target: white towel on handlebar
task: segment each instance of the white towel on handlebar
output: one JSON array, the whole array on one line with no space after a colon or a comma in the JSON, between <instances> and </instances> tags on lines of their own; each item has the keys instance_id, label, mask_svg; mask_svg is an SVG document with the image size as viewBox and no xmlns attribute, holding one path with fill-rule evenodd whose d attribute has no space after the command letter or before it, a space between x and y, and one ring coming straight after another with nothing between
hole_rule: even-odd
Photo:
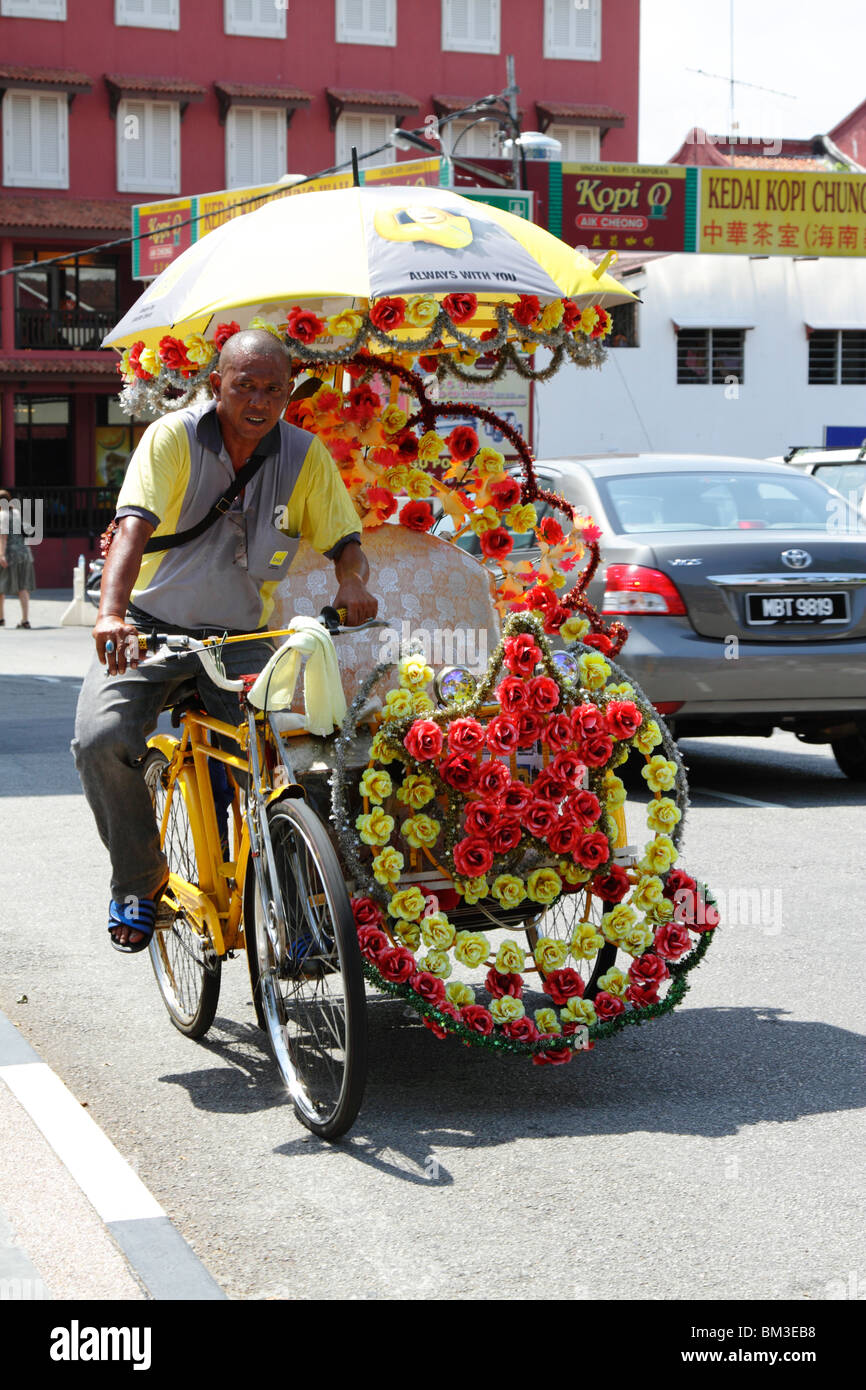
<instances>
[{"instance_id":1,"label":"white towel on handlebar","mask_svg":"<svg viewBox=\"0 0 866 1390\"><path fill-rule=\"evenodd\" d=\"M249 691L248 699L256 708L272 710L287 710L291 708L302 658L307 658L304 670L304 693L305 713L299 725L317 736L327 736L343 723L347 709L333 638L317 619L298 615L286 625L293 631L268 662Z\"/></svg>"}]
</instances>

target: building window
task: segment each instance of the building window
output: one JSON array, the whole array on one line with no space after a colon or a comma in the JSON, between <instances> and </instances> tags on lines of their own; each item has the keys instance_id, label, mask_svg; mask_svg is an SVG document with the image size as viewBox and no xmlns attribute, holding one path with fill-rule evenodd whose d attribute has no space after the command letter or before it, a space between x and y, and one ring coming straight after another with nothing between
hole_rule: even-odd
<instances>
[{"instance_id":1,"label":"building window","mask_svg":"<svg viewBox=\"0 0 866 1390\"><path fill-rule=\"evenodd\" d=\"M442 0L442 50L498 54L500 50L500 0Z\"/></svg>"},{"instance_id":2,"label":"building window","mask_svg":"<svg viewBox=\"0 0 866 1390\"><path fill-rule=\"evenodd\" d=\"M728 384L733 377L741 385L744 378L744 352L745 330L741 329L680 329L677 339L677 384Z\"/></svg>"},{"instance_id":3,"label":"building window","mask_svg":"<svg viewBox=\"0 0 866 1390\"><path fill-rule=\"evenodd\" d=\"M569 125L550 125L545 133L549 136L558 140L562 146L562 163L591 163L598 162L600 157L600 136L598 127L585 127Z\"/></svg>"},{"instance_id":4,"label":"building window","mask_svg":"<svg viewBox=\"0 0 866 1390\"><path fill-rule=\"evenodd\" d=\"M181 0L115 0L115 25L126 27L137 27L178 30L180 26L179 5Z\"/></svg>"},{"instance_id":5,"label":"building window","mask_svg":"<svg viewBox=\"0 0 866 1390\"><path fill-rule=\"evenodd\" d=\"M396 47L397 33L396 0L336 0L336 42L343 43L387 46Z\"/></svg>"},{"instance_id":6,"label":"building window","mask_svg":"<svg viewBox=\"0 0 866 1390\"><path fill-rule=\"evenodd\" d=\"M396 156L392 146L366 156L364 151L371 151L388 142L395 124L393 116L345 114L339 118L336 129L336 150L335 163L339 165L351 162L351 153L353 145L357 150L359 162L367 167L374 167L394 163Z\"/></svg>"},{"instance_id":7,"label":"building window","mask_svg":"<svg viewBox=\"0 0 866 1390\"><path fill-rule=\"evenodd\" d=\"M60 21L66 21L66 0L0 0L0 17L16 17Z\"/></svg>"},{"instance_id":8,"label":"building window","mask_svg":"<svg viewBox=\"0 0 866 1390\"><path fill-rule=\"evenodd\" d=\"M286 117L284 109L235 106L229 111L226 124L226 188L232 188L275 183L287 172L287 141Z\"/></svg>"},{"instance_id":9,"label":"building window","mask_svg":"<svg viewBox=\"0 0 866 1390\"><path fill-rule=\"evenodd\" d=\"M108 256L88 255L72 256L60 263L30 265L34 261L50 261L55 252L16 249L14 258L17 265L28 265L28 269L19 271L15 276L15 348L34 349L96 350L119 317L117 288L118 276L116 259Z\"/></svg>"},{"instance_id":10,"label":"building window","mask_svg":"<svg viewBox=\"0 0 866 1390\"><path fill-rule=\"evenodd\" d=\"M808 385L866 385L866 330L813 330L809 338Z\"/></svg>"},{"instance_id":11,"label":"building window","mask_svg":"<svg viewBox=\"0 0 866 1390\"><path fill-rule=\"evenodd\" d=\"M15 487L19 490L68 485L74 483L73 427L72 397L66 396L38 396L16 395L14 399L15 441Z\"/></svg>"},{"instance_id":12,"label":"building window","mask_svg":"<svg viewBox=\"0 0 866 1390\"><path fill-rule=\"evenodd\" d=\"M224 0L224 30L227 35L256 37L279 38L286 38L286 10L288 6L288 0L237 0Z\"/></svg>"},{"instance_id":13,"label":"building window","mask_svg":"<svg viewBox=\"0 0 866 1390\"><path fill-rule=\"evenodd\" d=\"M178 104L174 102L154 102L123 99L119 104L117 116L117 187L120 192L153 192L178 193L180 189L180 125Z\"/></svg>"},{"instance_id":14,"label":"building window","mask_svg":"<svg viewBox=\"0 0 866 1390\"><path fill-rule=\"evenodd\" d=\"M14 91L6 91L3 100L3 181L6 186L20 187L68 188L68 106L66 96Z\"/></svg>"},{"instance_id":15,"label":"building window","mask_svg":"<svg viewBox=\"0 0 866 1390\"><path fill-rule=\"evenodd\" d=\"M545 0L544 11L544 57L550 59L601 61L601 0Z\"/></svg>"},{"instance_id":16,"label":"building window","mask_svg":"<svg viewBox=\"0 0 866 1390\"><path fill-rule=\"evenodd\" d=\"M497 121L488 118L482 122L462 121L450 121L440 127L443 154L469 158L495 158L500 156L500 129Z\"/></svg>"},{"instance_id":17,"label":"building window","mask_svg":"<svg viewBox=\"0 0 866 1390\"><path fill-rule=\"evenodd\" d=\"M633 303L628 303L615 306L608 311L611 317L611 333L605 341L606 346L613 348L639 346L637 327L637 305Z\"/></svg>"}]
</instances>

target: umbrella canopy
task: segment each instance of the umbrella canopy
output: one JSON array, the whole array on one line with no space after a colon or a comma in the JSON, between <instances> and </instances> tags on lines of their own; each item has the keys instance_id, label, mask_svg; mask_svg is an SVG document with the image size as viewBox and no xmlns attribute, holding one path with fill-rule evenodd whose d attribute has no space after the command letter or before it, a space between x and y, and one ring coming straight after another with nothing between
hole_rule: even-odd
<instances>
[{"instance_id":1,"label":"umbrella canopy","mask_svg":"<svg viewBox=\"0 0 866 1390\"><path fill-rule=\"evenodd\" d=\"M332 317L389 297L418 296L441 303L450 296L469 293L478 299L471 330L482 330L496 322L496 305L517 303L520 296L535 296L542 305L566 297L584 305L608 306L633 300L633 295L574 248L529 221L443 189L409 186L362 187L281 197L218 228L189 248L156 278L102 344L122 349L138 342L155 349L164 335L206 334L215 317L229 315L243 327L253 319L284 320L295 304Z\"/></svg>"}]
</instances>

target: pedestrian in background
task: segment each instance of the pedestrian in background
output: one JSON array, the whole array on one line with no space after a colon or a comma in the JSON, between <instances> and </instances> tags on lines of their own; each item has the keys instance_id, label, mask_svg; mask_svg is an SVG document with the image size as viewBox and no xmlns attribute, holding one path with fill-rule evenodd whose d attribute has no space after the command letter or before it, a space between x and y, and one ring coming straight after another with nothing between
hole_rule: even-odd
<instances>
[{"instance_id":1,"label":"pedestrian in background","mask_svg":"<svg viewBox=\"0 0 866 1390\"><path fill-rule=\"evenodd\" d=\"M4 606L4 595L17 594L21 608L21 620L18 628L30 629L29 614L29 595L35 587L35 575L31 552L24 538L20 502L4 490L0 490L0 626L5 625Z\"/></svg>"}]
</instances>

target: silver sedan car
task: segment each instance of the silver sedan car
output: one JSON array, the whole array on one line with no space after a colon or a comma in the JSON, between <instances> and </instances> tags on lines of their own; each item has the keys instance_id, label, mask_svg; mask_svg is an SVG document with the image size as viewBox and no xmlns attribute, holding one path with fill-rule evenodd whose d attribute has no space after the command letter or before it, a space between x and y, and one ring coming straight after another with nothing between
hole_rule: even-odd
<instances>
[{"instance_id":1,"label":"silver sedan car","mask_svg":"<svg viewBox=\"0 0 866 1390\"><path fill-rule=\"evenodd\" d=\"M604 616L623 620L631 631L619 659L667 720L677 737L708 735L768 735L776 728L790 730L807 743L830 743L840 768L851 778L866 781L866 529L845 500L818 481L781 464L730 457L634 454L540 460L535 466L541 487L559 494L594 519L601 530L602 565L587 594ZM533 534L520 558L532 559Z\"/></svg>"}]
</instances>

